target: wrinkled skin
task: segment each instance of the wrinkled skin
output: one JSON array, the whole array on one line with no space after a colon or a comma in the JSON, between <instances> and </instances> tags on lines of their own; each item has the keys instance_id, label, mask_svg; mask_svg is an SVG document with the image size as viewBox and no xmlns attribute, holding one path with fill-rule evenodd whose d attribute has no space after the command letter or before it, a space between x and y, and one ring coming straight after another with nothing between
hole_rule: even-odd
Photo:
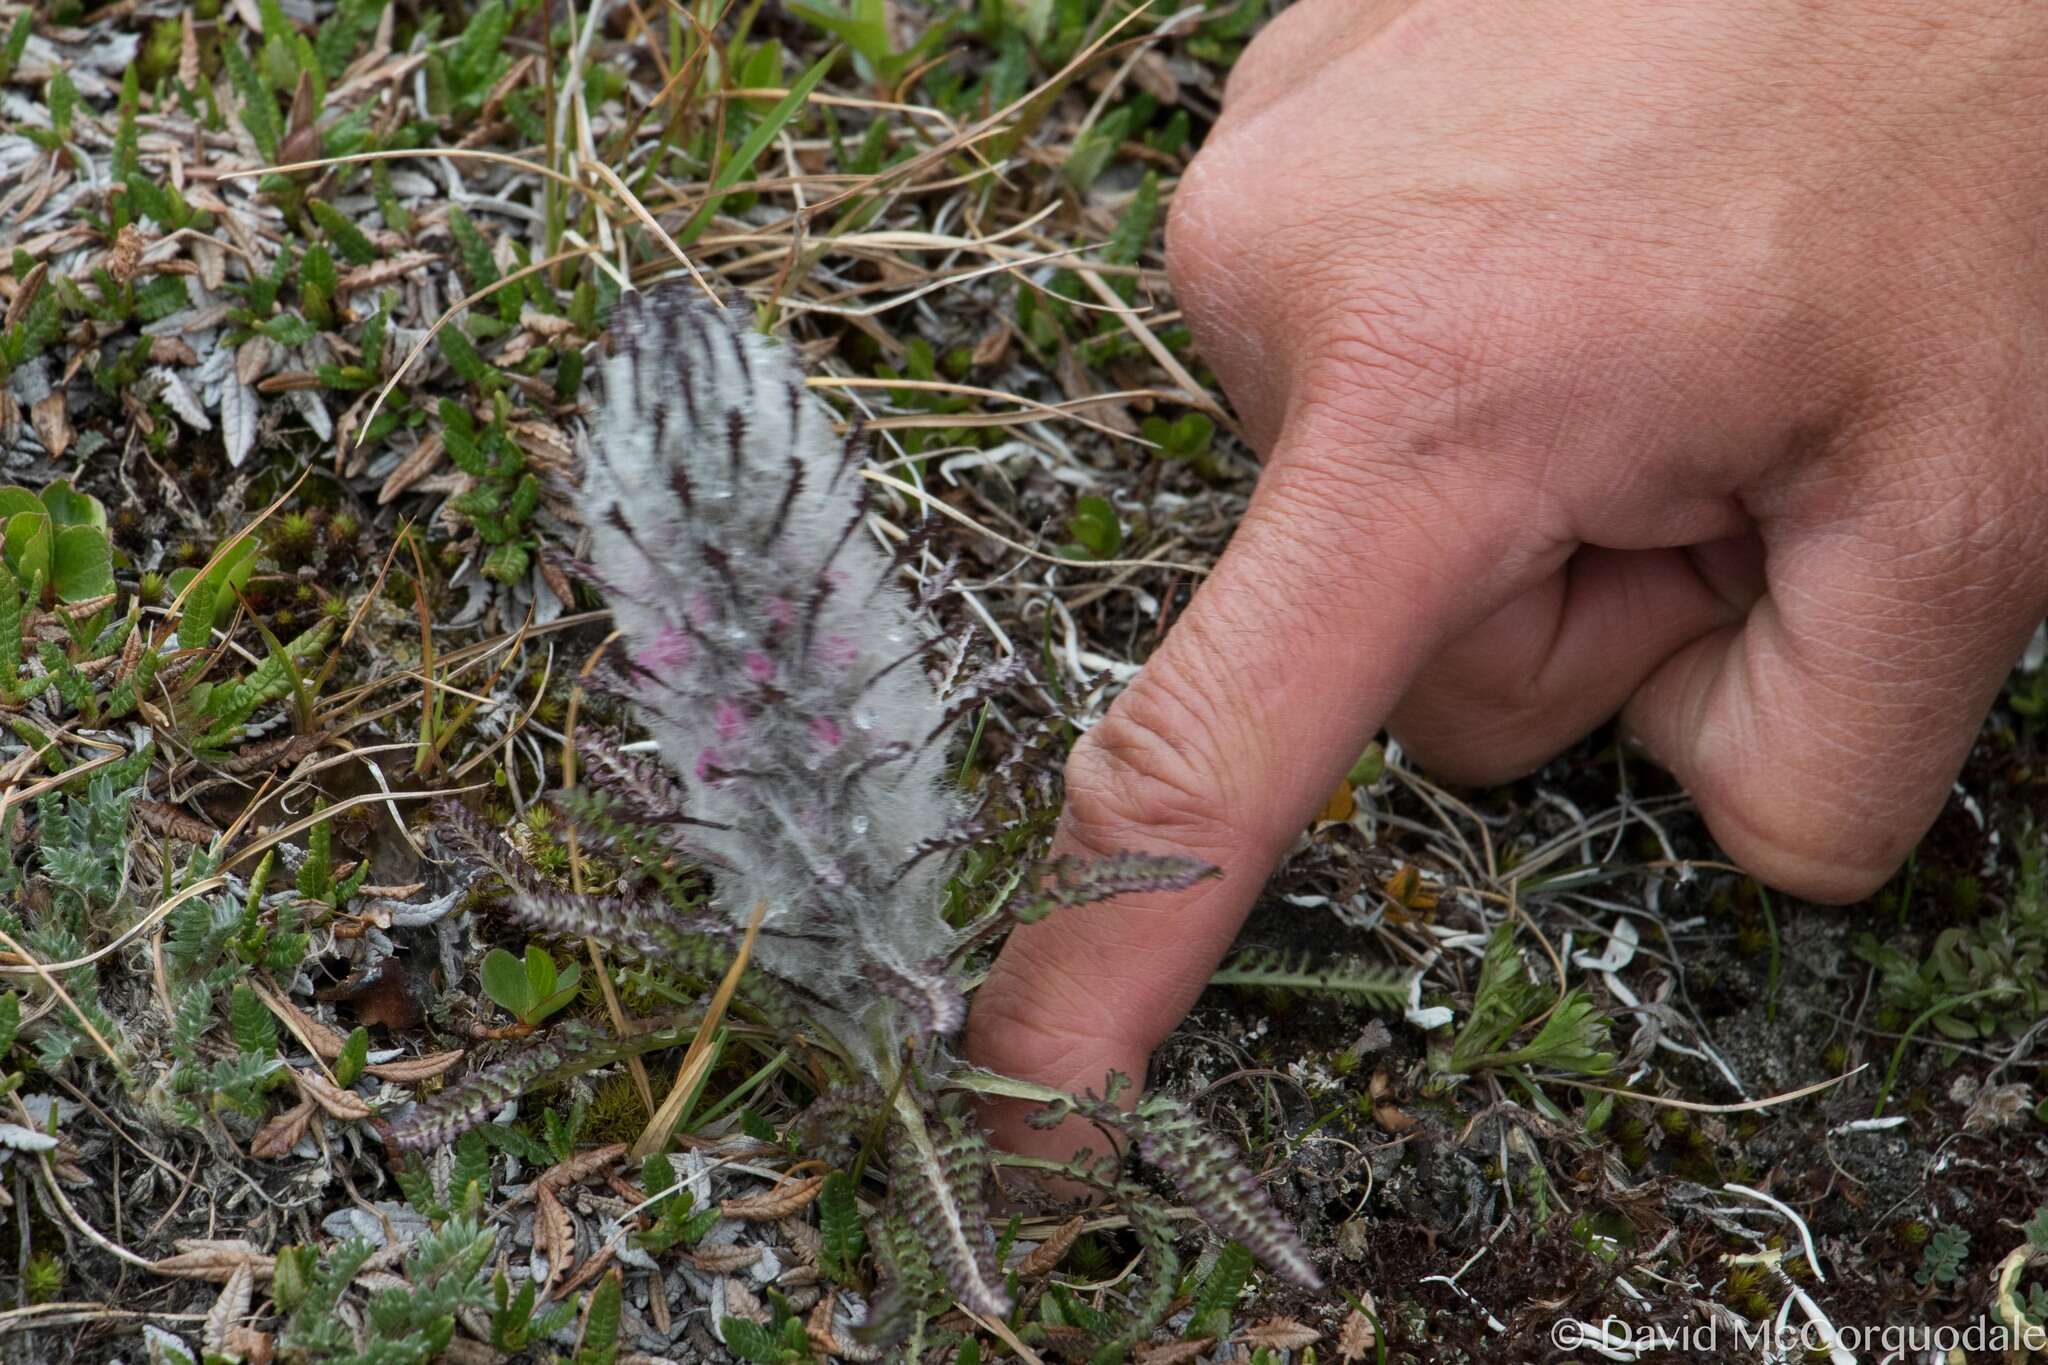
<instances>
[{"instance_id":1,"label":"wrinkled skin","mask_svg":"<svg viewBox=\"0 0 2048 1365\"><path fill-rule=\"evenodd\" d=\"M1383 722L1428 774L1478 784L1521 775L1609 718L1688 787L1724 850L1762 880L1802 898L1849 902L1878 888L1936 816L2002 679L2048 608L2048 5L1979 0L1304 0L1274 20L1233 72L1223 117L1174 195L1166 252L1179 303L1267 465L1225 556L1132 686L1072 755L1061 851L1172 850L1207 858L1225 874L1195 890L1056 917L1015 934L975 1002L969 1051L985 1065L1056 1084L1097 1089L1111 1067L1135 1076L1195 998L1270 871ZM999 1137L1037 1151L1069 1145L1002 1114Z\"/></svg>"}]
</instances>

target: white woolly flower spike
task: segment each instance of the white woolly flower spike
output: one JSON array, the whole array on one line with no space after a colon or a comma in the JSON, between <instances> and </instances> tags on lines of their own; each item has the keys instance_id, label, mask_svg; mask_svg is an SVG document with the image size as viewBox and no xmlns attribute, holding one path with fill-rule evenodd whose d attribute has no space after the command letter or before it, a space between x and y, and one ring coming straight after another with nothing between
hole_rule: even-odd
<instances>
[{"instance_id":1,"label":"white woolly flower spike","mask_svg":"<svg viewBox=\"0 0 2048 1365\"><path fill-rule=\"evenodd\" d=\"M964 1003L939 964L951 936L941 917L942 861L918 856L958 826L962 804L946 787L942 737L949 717L918 662L931 637L892 578L893 564L867 533L859 433L843 438L783 346L746 328L739 308L722 312L685 290L674 288L622 298L603 375L604 400L587 452L580 506L592 536L591 559L625 642L624 684L671 769L686 782L690 820L681 841L715 871L717 910L742 925L758 901L768 906L753 960L838 1015L840 1041L859 1051L895 1047L875 1002L905 1004L928 1032L953 1033L964 1020Z\"/></svg>"}]
</instances>

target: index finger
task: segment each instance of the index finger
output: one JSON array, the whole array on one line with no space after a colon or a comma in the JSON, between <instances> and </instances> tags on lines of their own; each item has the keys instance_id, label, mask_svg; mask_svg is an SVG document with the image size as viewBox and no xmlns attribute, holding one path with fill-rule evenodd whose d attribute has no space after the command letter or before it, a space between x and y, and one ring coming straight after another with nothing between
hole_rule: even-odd
<instances>
[{"instance_id":1,"label":"index finger","mask_svg":"<svg viewBox=\"0 0 2048 1365\"><path fill-rule=\"evenodd\" d=\"M1295 459L1284 439L1226 553L1141 674L1076 748L1069 762L1067 800L1054 851L1101 855L1123 850L1184 854L1212 862L1222 874L1183 893L1127 896L1100 907L1060 914L1014 932L974 1002L968 1049L977 1061L1001 1071L1071 1088L1099 1089L1110 1068L1140 1077L1146 1057L1189 1009L1230 944L1270 871L1315 813L1438 645L1497 604L1508 580L1547 570L1569 547L1532 546L1523 574L1512 564L1512 531L1526 511L1493 491L1432 488L1416 477L1359 460ZM1041 1148L1008 1122L1002 1135Z\"/></svg>"}]
</instances>

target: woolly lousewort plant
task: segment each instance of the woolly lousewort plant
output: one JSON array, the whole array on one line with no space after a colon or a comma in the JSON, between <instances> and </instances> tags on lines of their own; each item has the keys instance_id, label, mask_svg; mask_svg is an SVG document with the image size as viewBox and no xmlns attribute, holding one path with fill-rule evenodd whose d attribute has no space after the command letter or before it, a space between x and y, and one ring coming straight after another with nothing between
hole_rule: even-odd
<instances>
[{"instance_id":1,"label":"woolly lousewort plant","mask_svg":"<svg viewBox=\"0 0 2048 1365\"><path fill-rule=\"evenodd\" d=\"M1218 1226L1297 1281L1315 1274L1256 1179L1181 1106L1148 1102L1132 1112L967 1067L949 1047L965 1021L965 963L1014 924L1127 892L1183 888L1213 870L1183 858L1127 853L1096 861L1061 859L1019 877L1000 905L958 930L941 913L959 852L978 837L975 814L947 776L952 723L1022 674L1017 658L964 670L965 642L951 647L948 688L934 686L925 663L945 649L928 608L897 585L903 569L869 532L861 433L841 437L784 348L688 290L672 286L621 300L579 501L591 538L589 576L605 591L619 635L606 685L627 697L660 756L646 759L585 739L591 787L557 801L592 847L629 872L615 895L581 896L552 886L496 832L463 808L445 808L440 829L507 884L507 913L543 934L592 937L659 967L714 980L759 919L739 1002L773 1027L804 1035L833 1077L796 1130L842 1161L879 1133L891 1184L872 1243L891 1283L871 1306L876 1334L914 1329L940 1288L981 1314L1009 1310L986 1213L991 1168L1030 1162L992 1152L972 1118L976 1096L1025 1097L1120 1130ZM418 1149L449 1141L523 1091L678 1038L674 1028L617 1040L572 1023L558 1026L495 1071L477 1072L393 1123L395 1145ZM1106 1160L1066 1169L1129 1202L1147 1198ZM1149 1236L1161 1274L1171 1276L1171 1236ZM707 904L680 868L702 868L715 887ZM1165 1229L1165 1219L1133 1214L1134 1226Z\"/></svg>"}]
</instances>

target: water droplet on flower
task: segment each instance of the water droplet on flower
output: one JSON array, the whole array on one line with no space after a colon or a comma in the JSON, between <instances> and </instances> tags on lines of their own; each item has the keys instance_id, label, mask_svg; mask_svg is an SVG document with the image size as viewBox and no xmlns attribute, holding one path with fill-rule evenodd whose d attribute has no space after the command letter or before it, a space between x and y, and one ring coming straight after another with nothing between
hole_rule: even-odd
<instances>
[{"instance_id":1,"label":"water droplet on flower","mask_svg":"<svg viewBox=\"0 0 2048 1365\"><path fill-rule=\"evenodd\" d=\"M855 728L864 732L873 730L877 722L877 717L871 709L863 708L854 711L851 720Z\"/></svg>"},{"instance_id":2,"label":"water droplet on flower","mask_svg":"<svg viewBox=\"0 0 2048 1365\"><path fill-rule=\"evenodd\" d=\"M870 827L871 822L869 817L865 815L854 815L849 822L849 827L852 834L857 837L866 835Z\"/></svg>"}]
</instances>

